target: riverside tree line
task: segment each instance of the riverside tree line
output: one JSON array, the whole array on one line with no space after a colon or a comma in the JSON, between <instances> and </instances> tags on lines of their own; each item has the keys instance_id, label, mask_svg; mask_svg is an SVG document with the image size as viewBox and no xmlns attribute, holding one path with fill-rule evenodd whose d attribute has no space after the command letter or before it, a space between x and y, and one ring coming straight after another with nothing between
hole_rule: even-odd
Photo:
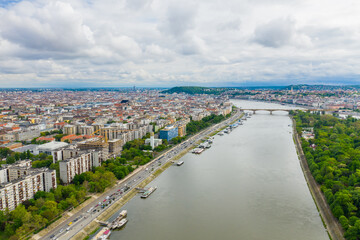
<instances>
[{"instance_id":1,"label":"riverside tree line","mask_svg":"<svg viewBox=\"0 0 360 240\"><path fill-rule=\"evenodd\" d=\"M345 231L345 238L348 240L355 240L360 239L360 120L350 117L346 119L339 119L338 117L330 115L322 115L319 113L313 113L298 111L289 113L293 115L296 122L297 131L301 136L303 128L313 128L315 138L306 140L302 137L302 147L311 172L316 181L321 185L321 189L333 214L339 221Z\"/></svg>"}]
</instances>

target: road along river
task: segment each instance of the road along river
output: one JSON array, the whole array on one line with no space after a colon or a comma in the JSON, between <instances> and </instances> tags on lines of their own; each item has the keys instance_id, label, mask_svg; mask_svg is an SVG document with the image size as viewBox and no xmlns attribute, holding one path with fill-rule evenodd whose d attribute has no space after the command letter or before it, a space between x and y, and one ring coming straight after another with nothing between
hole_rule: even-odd
<instances>
[{"instance_id":1,"label":"road along river","mask_svg":"<svg viewBox=\"0 0 360 240\"><path fill-rule=\"evenodd\" d=\"M174 166L170 168L148 185L159 187L148 199L141 199L139 195L128 202L123 208L128 210L128 222L124 229L112 233L110 239L119 239L136 240L140 239L161 240L205 239L210 240L226 239L263 240L267 239L286 240L316 240L329 239L305 181L299 162L292 137L292 123L286 112L274 112L272 116L267 112L259 111L232 132L223 136L216 136L211 148L198 155L189 153L180 159L185 162L181 167ZM276 104L233 100L236 105L243 108L289 108Z\"/></svg>"}]
</instances>

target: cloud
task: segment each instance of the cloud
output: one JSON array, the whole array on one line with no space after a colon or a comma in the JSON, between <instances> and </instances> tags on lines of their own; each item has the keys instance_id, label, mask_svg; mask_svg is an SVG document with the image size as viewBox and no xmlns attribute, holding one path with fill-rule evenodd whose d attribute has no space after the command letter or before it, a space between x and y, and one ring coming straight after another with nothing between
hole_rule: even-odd
<instances>
[{"instance_id":1,"label":"cloud","mask_svg":"<svg viewBox=\"0 0 360 240\"><path fill-rule=\"evenodd\" d=\"M220 31L234 30L236 31L240 30L241 21L238 19L234 19L236 20L230 20L232 21L225 22L218 24L217 30Z\"/></svg>"},{"instance_id":2,"label":"cloud","mask_svg":"<svg viewBox=\"0 0 360 240\"><path fill-rule=\"evenodd\" d=\"M139 10L143 8L149 7L152 4L153 0L126 0L126 6L131 9L134 10Z\"/></svg>"},{"instance_id":3,"label":"cloud","mask_svg":"<svg viewBox=\"0 0 360 240\"><path fill-rule=\"evenodd\" d=\"M180 3L170 5L167 10L166 18L162 25L160 26L160 30L175 37L182 36L190 30L195 28L195 21L197 10L197 6L192 4L187 4L183 2L178 2Z\"/></svg>"},{"instance_id":4,"label":"cloud","mask_svg":"<svg viewBox=\"0 0 360 240\"><path fill-rule=\"evenodd\" d=\"M265 24L259 26L255 29L254 34L253 41L266 47L278 48L289 45L304 46L304 47L312 45L310 37L300 32L296 28L296 21L290 18L284 18L286 19L280 18L282 19L275 19Z\"/></svg>"},{"instance_id":5,"label":"cloud","mask_svg":"<svg viewBox=\"0 0 360 240\"><path fill-rule=\"evenodd\" d=\"M160 85L167 86L182 84L224 85L228 83L240 85L247 82L310 82L314 79L341 79L341 77L354 79L360 75L360 69L356 67L360 65L360 29L358 25L360 1L353 1L348 5L335 0L319 0L315 2L308 0L284 0L266 1L230 0L225 3L219 0L180 1L170 0L105 0L101 1L87 0L26 0L24 1L13 1L0 5L0 85L5 86L55 86L64 85L119 86L131 83L152 86Z\"/></svg>"},{"instance_id":6,"label":"cloud","mask_svg":"<svg viewBox=\"0 0 360 240\"><path fill-rule=\"evenodd\" d=\"M284 46L289 44L294 34L294 24L292 20L286 19L287 20L281 19L271 20L270 22L263 25L258 26L255 30L254 35L254 41L266 47L272 47L276 48Z\"/></svg>"},{"instance_id":7,"label":"cloud","mask_svg":"<svg viewBox=\"0 0 360 240\"><path fill-rule=\"evenodd\" d=\"M90 28L84 24L81 14L75 11L69 3L59 2L52 2L40 8L38 8L30 2L25 1L18 4L10 11L2 12L0 25L1 31L1 36L7 40L20 46L31 49L41 51L68 52L78 51L81 48L85 47L94 43L93 34Z\"/></svg>"}]
</instances>

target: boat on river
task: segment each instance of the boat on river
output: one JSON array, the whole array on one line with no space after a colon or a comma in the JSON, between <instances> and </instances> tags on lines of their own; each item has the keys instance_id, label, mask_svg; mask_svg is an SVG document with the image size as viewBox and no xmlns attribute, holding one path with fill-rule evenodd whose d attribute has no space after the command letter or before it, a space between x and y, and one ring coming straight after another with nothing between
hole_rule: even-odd
<instances>
[{"instance_id":1,"label":"boat on river","mask_svg":"<svg viewBox=\"0 0 360 240\"><path fill-rule=\"evenodd\" d=\"M112 229L120 228L119 227L120 223L127 215L127 210L122 210L124 211L121 211L118 217L113 221L111 222L113 223L109 224L109 228Z\"/></svg>"},{"instance_id":2,"label":"boat on river","mask_svg":"<svg viewBox=\"0 0 360 240\"><path fill-rule=\"evenodd\" d=\"M191 152L195 154L199 154L203 152L204 150L204 148L196 148Z\"/></svg>"},{"instance_id":3,"label":"boat on river","mask_svg":"<svg viewBox=\"0 0 360 240\"><path fill-rule=\"evenodd\" d=\"M120 221L116 222L113 229L119 229L125 226L125 224L129 221L125 218L121 219Z\"/></svg>"},{"instance_id":4,"label":"boat on river","mask_svg":"<svg viewBox=\"0 0 360 240\"><path fill-rule=\"evenodd\" d=\"M179 161L179 163L178 161L176 165L178 166L181 166L184 162L185 161Z\"/></svg>"},{"instance_id":5,"label":"boat on river","mask_svg":"<svg viewBox=\"0 0 360 240\"><path fill-rule=\"evenodd\" d=\"M158 187L151 187L141 195L141 198L146 198L150 196L157 188Z\"/></svg>"}]
</instances>

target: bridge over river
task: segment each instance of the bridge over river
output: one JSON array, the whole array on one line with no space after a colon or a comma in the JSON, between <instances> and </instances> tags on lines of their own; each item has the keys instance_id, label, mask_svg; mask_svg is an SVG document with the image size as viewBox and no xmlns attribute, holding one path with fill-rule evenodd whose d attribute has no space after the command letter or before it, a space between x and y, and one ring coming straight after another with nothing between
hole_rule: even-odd
<instances>
[{"instance_id":1,"label":"bridge over river","mask_svg":"<svg viewBox=\"0 0 360 240\"><path fill-rule=\"evenodd\" d=\"M259 109L249 108L240 108L241 111L252 111L254 115L255 113L256 115L256 111L267 111L271 114L276 111L283 111L288 112L296 110L303 110L307 111L316 112L321 111L319 112L326 111L336 111L332 109L284 109L280 108L274 109L276 108L272 109L264 108L265 109L257 108Z\"/></svg>"}]
</instances>

